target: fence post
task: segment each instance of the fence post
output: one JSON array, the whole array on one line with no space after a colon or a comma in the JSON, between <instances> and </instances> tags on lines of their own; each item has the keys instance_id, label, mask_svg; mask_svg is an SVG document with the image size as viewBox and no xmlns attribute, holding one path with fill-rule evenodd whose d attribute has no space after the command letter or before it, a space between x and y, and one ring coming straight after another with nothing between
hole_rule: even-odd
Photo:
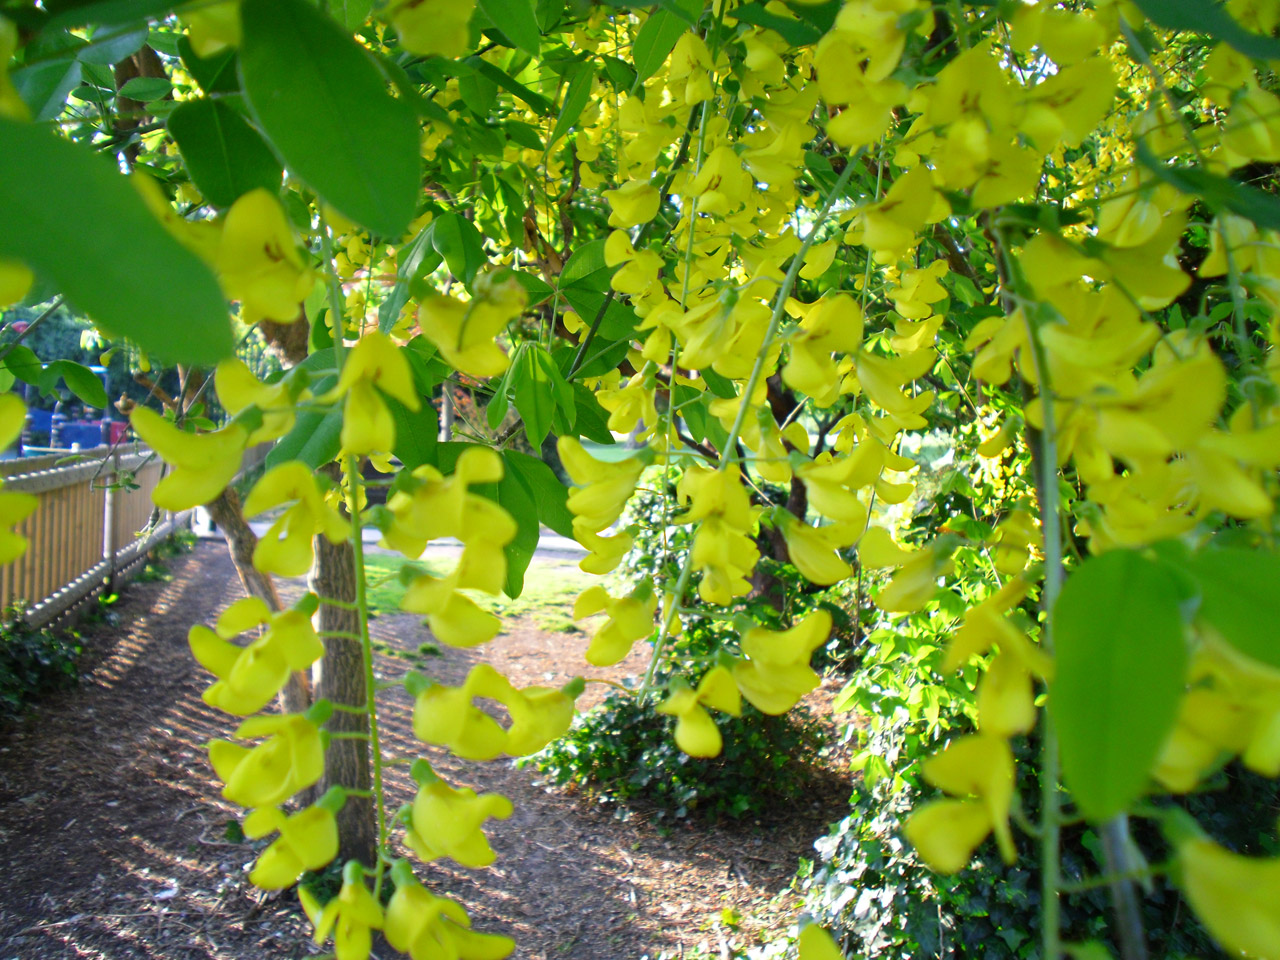
<instances>
[{"instance_id":1,"label":"fence post","mask_svg":"<svg viewBox=\"0 0 1280 960\"><path fill-rule=\"evenodd\" d=\"M109 480L105 492L104 521L104 557L107 562L106 580L108 593L114 593L116 588L117 556L115 531L119 507L118 501L120 477L120 454L118 448L112 448L112 464L109 474Z\"/></svg>"}]
</instances>

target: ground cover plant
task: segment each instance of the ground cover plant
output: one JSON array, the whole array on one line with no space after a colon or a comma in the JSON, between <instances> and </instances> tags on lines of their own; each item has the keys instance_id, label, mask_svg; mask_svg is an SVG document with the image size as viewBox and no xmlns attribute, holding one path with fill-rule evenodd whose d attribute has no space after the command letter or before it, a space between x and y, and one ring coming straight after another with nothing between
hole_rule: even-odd
<instances>
[{"instance_id":1,"label":"ground cover plant","mask_svg":"<svg viewBox=\"0 0 1280 960\"><path fill-rule=\"evenodd\" d=\"M1278 2L1160 0L579 3L556 0L394 0L382 4L262 0L127 5L61 0L0 5L0 302L71 306L150 366L176 366L178 386L132 408L132 428L172 469L153 497L166 510L207 504L227 536L249 596L189 635L194 658L215 678L204 700L233 718L209 758L250 839L272 838L249 875L263 889L290 889L306 871L340 871L336 897L298 890L316 938L343 960L369 955L375 934L409 956L505 957L512 940L476 929L447 889L423 885L417 863L492 864L484 823L514 815L508 797L451 785L425 759L383 751L378 694L401 688L414 699L414 735L463 759L530 756L568 732L585 682L517 687L482 657L502 621L474 597L518 596L544 526L584 546L583 573L607 577L639 538L650 542L628 585L593 581L574 600L591 666L610 666L648 645L632 709L672 719L675 747L704 759L729 750L713 714L783 716L817 685L817 651L858 665L844 703L864 714L859 769L904 802L901 841L938 876L1031 856L1037 937L1003 938L1019 955L1144 957L1164 934L1144 900L1177 899L1202 927L1189 941L1259 958L1280 952L1275 849L1187 800L1240 766L1270 784L1280 772L1275 515L1280 448L1275 327L1280 129ZM365 527L410 562L438 538L463 545L445 570L408 569L399 607L423 617L439 644L477 652L466 679L444 684L424 665L385 681L374 676ZM0 363L34 389L93 392L80 365L7 342ZM250 445L276 444L244 501L229 485ZM418 794L399 811L388 808L384 771L411 763ZM835 938L816 923L798 932L802 960L838 956ZM286 607L271 579L310 573L313 591ZM33 497L0 492L6 531L35 508ZM1078 920L1071 896L1098 887L1112 904ZM0 432L9 443L22 425L21 401L0 402ZM973 888L994 904L1002 873L982 870ZM283 507L260 540L244 519ZM5 533L0 561L22 552L21 536ZM1072 846L1083 833L1097 838L1088 862ZM236 347L276 359L253 370Z\"/></svg>"}]
</instances>

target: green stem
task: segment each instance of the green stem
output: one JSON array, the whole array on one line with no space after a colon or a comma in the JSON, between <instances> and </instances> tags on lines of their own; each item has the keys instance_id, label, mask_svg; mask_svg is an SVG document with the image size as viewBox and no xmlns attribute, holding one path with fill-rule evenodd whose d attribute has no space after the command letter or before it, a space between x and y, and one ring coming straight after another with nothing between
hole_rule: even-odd
<instances>
[{"instance_id":1,"label":"green stem","mask_svg":"<svg viewBox=\"0 0 1280 960\"><path fill-rule=\"evenodd\" d=\"M1045 554L1045 581L1042 596L1043 623L1042 646L1051 658L1055 647L1052 613L1064 581L1055 413L1047 359L1039 334L1041 325L1030 307L1023 309L1041 403L1043 427L1033 448ZM1040 778L1041 785L1042 953L1044 960L1058 960L1062 955L1061 922L1061 808L1058 790L1060 759L1056 729L1050 710L1042 711L1043 731ZM1016 296L1024 287L1019 266L1010 254L1007 239L999 230L995 233L1007 283L1006 297L1010 291Z\"/></svg>"}]
</instances>

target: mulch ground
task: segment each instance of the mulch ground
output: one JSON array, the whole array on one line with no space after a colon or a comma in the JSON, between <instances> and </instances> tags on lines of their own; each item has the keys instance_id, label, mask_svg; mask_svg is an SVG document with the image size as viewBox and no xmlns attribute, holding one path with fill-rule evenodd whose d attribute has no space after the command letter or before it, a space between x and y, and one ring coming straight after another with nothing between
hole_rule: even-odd
<instances>
[{"instance_id":1,"label":"mulch ground","mask_svg":"<svg viewBox=\"0 0 1280 960\"><path fill-rule=\"evenodd\" d=\"M167 960L266 960L316 955L293 893L266 895L248 885L245 871L256 856L254 845L227 840L227 825L242 812L222 799L202 747L210 738L227 736L235 723L200 701L208 678L190 656L185 637L192 622L209 622L242 592L223 545L206 540L191 555L171 561L172 580L129 586L112 622L85 627L85 673L78 688L41 705L23 723L0 731L0 960L163 958ZM628 813L539 785L536 772L505 761L464 762L412 739L409 698L402 690L389 692L382 721L388 753L426 757L452 783L511 797L517 812L487 829L499 859L491 868L471 871L444 860L417 870L432 890L462 901L477 929L507 933L519 942L514 956L526 960L651 960L705 953L727 956L732 945L752 943L791 920L798 902L788 889L799 860L845 811L850 784L835 764L815 779L811 796L770 818L723 824L662 820L641 810ZM562 683L584 671L585 634L553 634L522 618L480 652L448 649L430 660L429 672L442 682L459 683L476 660L485 657L518 685ZM372 631L390 650L377 664L381 677L396 678L429 634L416 617L399 615L376 618ZM413 796L405 765L392 768L391 811ZM608 670L584 672L617 681L644 668L638 656ZM813 694L814 712L829 712L830 689ZM591 684L587 704L604 689ZM554 561L538 574L555 576Z\"/></svg>"}]
</instances>

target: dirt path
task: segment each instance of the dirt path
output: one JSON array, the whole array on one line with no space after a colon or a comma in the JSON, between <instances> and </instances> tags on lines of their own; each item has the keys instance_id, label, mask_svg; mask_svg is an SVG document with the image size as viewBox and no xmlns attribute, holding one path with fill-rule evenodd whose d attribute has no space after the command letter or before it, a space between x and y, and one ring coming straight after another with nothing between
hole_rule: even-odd
<instances>
[{"instance_id":1,"label":"dirt path","mask_svg":"<svg viewBox=\"0 0 1280 960\"><path fill-rule=\"evenodd\" d=\"M116 626L100 624L85 631L97 662L76 690L43 706L24 725L0 733L0 960L163 958L167 960L283 958L313 955L293 894L267 896L248 886L244 871L256 855L249 844L227 842L225 828L241 811L222 800L201 746L210 738L228 735L233 723L199 700L207 679L191 658L184 638L192 622L211 622L241 591L223 546L204 541L191 556L174 561L172 582L133 585L119 606ZM636 960L695 953L700 945L718 956L724 939L750 942L772 914L785 919L796 905L788 895L775 900L828 822L842 815L848 786L833 777L815 785L814 796L779 820L718 828L692 824L664 827L639 814L620 821L611 809L540 789L533 772L518 770L507 760L477 763L458 760L412 739L407 695L393 690L384 719L388 751L408 756L425 755L450 782L510 796L517 813L488 831L500 859L487 870L467 870L447 861L418 869L427 884L462 901L479 929L509 933L520 943L514 956L527 959ZM547 632L528 615L516 619L482 654L518 685L562 683L583 670L584 635ZM382 676L397 677L428 634L415 617L394 614L373 621L374 638L387 644L377 666ZM458 683L480 654L447 648L429 660L429 672L443 682ZM391 810L412 797L405 767L393 768ZM616 679L639 670L639 658L595 674ZM722 910L747 917L738 931L721 926ZM555 562L539 576L557 576Z\"/></svg>"}]
</instances>

